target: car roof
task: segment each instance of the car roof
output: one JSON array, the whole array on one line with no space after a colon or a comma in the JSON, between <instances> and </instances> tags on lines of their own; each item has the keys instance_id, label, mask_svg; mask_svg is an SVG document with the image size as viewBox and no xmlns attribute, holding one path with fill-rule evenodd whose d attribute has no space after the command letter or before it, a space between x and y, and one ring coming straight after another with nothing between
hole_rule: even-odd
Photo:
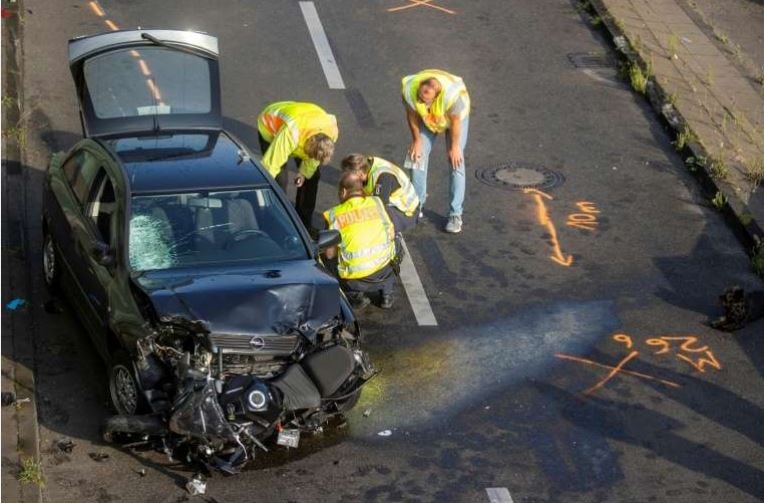
<instances>
[{"instance_id":1,"label":"car roof","mask_svg":"<svg viewBox=\"0 0 764 503\"><path fill-rule=\"evenodd\" d=\"M192 132L171 133L154 136L135 136L112 138L104 141L122 162L132 193L162 193L247 187L270 184L264 171L251 160L245 150L224 132Z\"/></svg>"}]
</instances>

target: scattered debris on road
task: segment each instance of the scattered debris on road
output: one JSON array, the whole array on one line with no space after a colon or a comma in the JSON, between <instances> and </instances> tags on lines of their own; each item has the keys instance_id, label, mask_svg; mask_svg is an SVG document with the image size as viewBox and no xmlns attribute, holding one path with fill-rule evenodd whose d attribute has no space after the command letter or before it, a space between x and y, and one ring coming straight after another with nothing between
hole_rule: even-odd
<instances>
[{"instance_id":1,"label":"scattered debris on road","mask_svg":"<svg viewBox=\"0 0 764 503\"><path fill-rule=\"evenodd\" d=\"M108 459L109 455L105 453L101 452L92 452L90 453L89 454L90 458L97 462L102 462Z\"/></svg>"},{"instance_id":2,"label":"scattered debris on road","mask_svg":"<svg viewBox=\"0 0 764 503\"><path fill-rule=\"evenodd\" d=\"M21 298L15 298L7 304L6 303L6 308L9 310L13 311L17 310L22 307L26 304L26 300L25 300Z\"/></svg>"},{"instance_id":3,"label":"scattered debris on road","mask_svg":"<svg viewBox=\"0 0 764 503\"><path fill-rule=\"evenodd\" d=\"M193 496L205 494L206 490L206 482L204 478L201 474L196 474L188 481L185 487L188 492Z\"/></svg>"}]
</instances>

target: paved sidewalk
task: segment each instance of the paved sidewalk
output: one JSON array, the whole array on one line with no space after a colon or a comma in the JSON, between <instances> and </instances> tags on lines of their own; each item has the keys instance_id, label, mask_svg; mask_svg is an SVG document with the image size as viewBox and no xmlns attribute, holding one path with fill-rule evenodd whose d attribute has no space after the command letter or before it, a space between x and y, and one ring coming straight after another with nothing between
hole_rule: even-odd
<instances>
[{"instance_id":1,"label":"paved sidewalk","mask_svg":"<svg viewBox=\"0 0 764 503\"><path fill-rule=\"evenodd\" d=\"M764 87L742 72L719 46L720 41L712 39L675 0L593 0L593 5L616 38L616 44L628 55L636 55L642 66L654 80L657 94L662 102L660 109L680 132L688 128L691 132L689 144L704 158L707 171L720 191L726 195L732 209L748 232L763 239L761 229L764 222L764 187L757 188L756 178L763 186L764 166ZM617 37L624 37L630 47L626 47ZM656 105L654 95L651 100Z\"/></svg>"}]
</instances>

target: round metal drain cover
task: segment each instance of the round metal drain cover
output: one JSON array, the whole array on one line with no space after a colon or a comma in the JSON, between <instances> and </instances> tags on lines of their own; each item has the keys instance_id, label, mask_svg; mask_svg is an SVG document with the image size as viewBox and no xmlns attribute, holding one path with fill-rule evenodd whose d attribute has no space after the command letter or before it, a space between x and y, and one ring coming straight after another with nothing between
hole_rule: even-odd
<instances>
[{"instance_id":1,"label":"round metal drain cover","mask_svg":"<svg viewBox=\"0 0 764 503\"><path fill-rule=\"evenodd\" d=\"M482 182L492 186L508 190L522 190L528 188L545 189L549 189L562 184L565 179L563 175L557 172L544 168L529 165L513 163L513 164L481 169L476 171L476 177Z\"/></svg>"}]
</instances>

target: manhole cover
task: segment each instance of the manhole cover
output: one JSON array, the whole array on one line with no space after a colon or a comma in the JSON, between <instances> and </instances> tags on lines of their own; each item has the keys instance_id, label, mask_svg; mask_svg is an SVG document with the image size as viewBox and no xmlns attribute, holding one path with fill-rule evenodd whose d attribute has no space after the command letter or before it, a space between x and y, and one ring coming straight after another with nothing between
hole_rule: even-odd
<instances>
[{"instance_id":1,"label":"manhole cover","mask_svg":"<svg viewBox=\"0 0 764 503\"><path fill-rule=\"evenodd\" d=\"M502 188L508 190L522 190L527 188L548 189L559 185L563 183L565 179L563 175L557 172L544 168L513 163L513 164L481 169L476 171L476 177L482 182L492 186Z\"/></svg>"}]
</instances>

